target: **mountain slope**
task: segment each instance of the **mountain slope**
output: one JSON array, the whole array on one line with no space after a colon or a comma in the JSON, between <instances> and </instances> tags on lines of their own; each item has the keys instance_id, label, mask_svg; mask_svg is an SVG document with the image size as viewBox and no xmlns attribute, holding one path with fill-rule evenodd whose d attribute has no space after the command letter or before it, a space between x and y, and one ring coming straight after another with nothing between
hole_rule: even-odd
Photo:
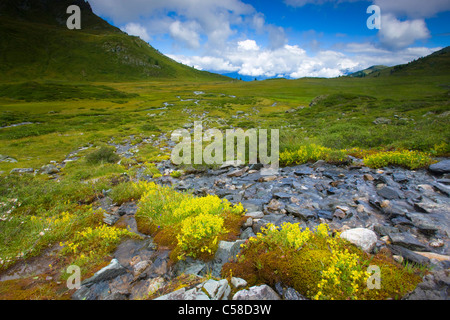
<instances>
[{"instance_id":1,"label":"mountain slope","mask_svg":"<svg viewBox=\"0 0 450 320\"><path fill-rule=\"evenodd\" d=\"M82 0L1 0L0 5L0 67L1 81L12 81L50 79L54 80L119 81L173 78L184 79L215 80L229 80L229 78L208 72L200 71L178 63L162 54L138 37L129 36L97 16L92 11L90 5ZM66 21L69 16L66 12L67 7L72 4L80 6L82 19L81 24L82 30L69 30L66 26Z\"/></svg>"},{"instance_id":2,"label":"mountain slope","mask_svg":"<svg viewBox=\"0 0 450 320\"><path fill-rule=\"evenodd\" d=\"M406 64L399 65L374 72L368 75L369 77L388 76L427 76L448 75L450 71L450 46L435 52L429 55L410 62Z\"/></svg>"},{"instance_id":3,"label":"mountain slope","mask_svg":"<svg viewBox=\"0 0 450 320\"><path fill-rule=\"evenodd\" d=\"M350 77L364 77L369 75L375 72L377 72L387 68L389 68L389 67L381 65L376 65L366 69L347 75Z\"/></svg>"}]
</instances>

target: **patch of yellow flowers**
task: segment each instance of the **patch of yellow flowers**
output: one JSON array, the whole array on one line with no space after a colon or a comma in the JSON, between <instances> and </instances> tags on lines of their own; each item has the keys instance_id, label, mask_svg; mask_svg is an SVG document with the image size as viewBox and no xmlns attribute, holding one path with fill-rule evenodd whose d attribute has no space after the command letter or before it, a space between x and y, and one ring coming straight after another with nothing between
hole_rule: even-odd
<instances>
[{"instance_id":1,"label":"patch of yellow flowers","mask_svg":"<svg viewBox=\"0 0 450 320\"><path fill-rule=\"evenodd\" d=\"M391 165L395 165L408 168L412 170L419 168L425 167L431 164L432 160L429 154L427 153L416 151L403 150L399 151L381 152L371 155L364 157L364 164L369 167L374 168L380 168L385 167Z\"/></svg>"},{"instance_id":2,"label":"patch of yellow flowers","mask_svg":"<svg viewBox=\"0 0 450 320\"><path fill-rule=\"evenodd\" d=\"M345 152L341 150L335 150L318 145L314 144L308 144L310 145L305 145L296 150L292 151L287 150L282 152L279 157L281 165L286 165L284 166L303 164L312 161L322 160L336 162L340 162L344 161L347 157Z\"/></svg>"},{"instance_id":3,"label":"patch of yellow flowers","mask_svg":"<svg viewBox=\"0 0 450 320\"><path fill-rule=\"evenodd\" d=\"M72 241L61 242L59 245L63 247L62 254L69 254L78 255L77 257L79 261L85 262L90 258L99 257L113 249L121 240L124 236L134 236L131 232L125 229L121 229L114 227L110 227L106 225L102 225L96 228L88 227L76 233Z\"/></svg>"},{"instance_id":4,"label":"patch of yellow flowers","mask_svg":"<svg viewBox=\"0 0 450 320\"><path fill-rule=\"evenodd\" d=\"M338 243L339 235L333 238L331 237L327 238L327 243L332 252L332 254L328 269L323 270L321 280L318 284L318 293L313 297L315 300L326 299L333 299L341 294L352 299L357 299L361 288L366 282L370 274L366 271L363 270L362 264L358 255L340 247Z\"/></svg>"},{"instance_id":5,"label":"patch of yellow flowers","mask_svg":"<svg viewBox=\"0 0 450 320\"><path fill-rule=\"evenodd\" d=\"M227 215L241 215L244 211L242 204L233 205L227 200L214 195L208 195L204 197L195 197L191 194L178 192L171 187L163 186L152 183L140 183L135 187L144 189L143 195L139 203L137 217L148 219L155 226L159 228L170 228L176 226L181 228L180 234L176 237L178 242L177 246L181 253L177 258L182 259L187 256L196 257L203 253L213 254L217 247L218 237L227 232L223 226Z\"/></svg>"},{"instance_id":6,"label":"patch of yellow flowers","mask_svg":"<svg viewBox=\"0 0 450 320\"><path fill-rule=\"evenodd\" d=\"M269 245L273 245L274 244L284 246L296 250L300 249L303 245L309 241L313 234L308 228L302 230L299 223L291 224L293 223L284 223L279 227L273 224L269 223L265 227L261 228L261 232L257 234L257 237L253 237L248 240L251 242L262 241Z\"/></svg>"},{"instance_id":7,"label":"patch of yellow flowers","mask_svg":"<svg viewBox=\"0 0 450 320\"><path fill-rule=\"evenodd\" d=\"M201 214L187 218L182 223L181 233L177 236L178 244L177 246L181 249L181 253L177 258L181 260L188 256L195 258L200 254L206 252L211 256L217 247L218 236L226 231L223 226L224 222L223 218L219 216L207 213L201 213Z\"/></svg>"}]
</instances>

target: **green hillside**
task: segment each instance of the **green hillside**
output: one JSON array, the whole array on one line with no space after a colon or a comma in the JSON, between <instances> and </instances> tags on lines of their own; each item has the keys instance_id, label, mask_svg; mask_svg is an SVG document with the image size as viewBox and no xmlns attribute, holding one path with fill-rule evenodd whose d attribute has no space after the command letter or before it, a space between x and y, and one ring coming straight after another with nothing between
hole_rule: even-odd
<instances>
[{"instance_id":1,"label":"green hillside","mask_svg":"<svg viewBox=\"0 0 450 320\"><path fill-rule=\"evenodd\" d=\"M390 67L380 65L376 65L366 69L353 73L348 76L353 77L364 77L376 72L383 70Z\"/></svg>"},{"instance_id":2,"label":"green hillside","mask_svg":"<svg viewBox=\"0 0 450 320\"><path fill-rule=\"evenodd\" d=\"M450 71L450 46L445 48L425 57L420 58L412 61L406 64L394 66L392 67L379 70L368 75L369 77L388 76L402 77L413 76L431 76L448 75Z\"/></svg>"},{"instance_id":3,"label":"green hillside","mask_svg":"<svg viewBox=\"0 0 450 320\"><path fill-rule=\"evenodd\" d=\"M19 0L1 0L0 5L0 71L2 75L0 79L4 82L28 80L110 81L120 81L175 78L206 80L226 80L226 77L202 71L180 64L165 56L138 37L130 36L110 25L92 12L90 5L82 0L37 0L33 1ZM80 5L82 19L82 30L69 30L66 26L66 20L69 16L66 12L67 7L72 4Z\"/></svg>"}]
</instances>

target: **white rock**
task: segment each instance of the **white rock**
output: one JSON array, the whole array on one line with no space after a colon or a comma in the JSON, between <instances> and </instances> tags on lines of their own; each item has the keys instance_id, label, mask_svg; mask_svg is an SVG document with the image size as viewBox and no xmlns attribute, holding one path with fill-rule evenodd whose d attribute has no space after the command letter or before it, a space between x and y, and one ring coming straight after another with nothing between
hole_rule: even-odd
<instances>
[{"instance_id":1,"label":"white rock","mask_svg":"<svg viewBox=\"0 0 450 320\"><path fill-rule=\"evenodd\" d=\"M377 242L377 238L376 234L372 231L368 229L362 228L354 228L356 229L351 229L343 232L340 236L342 238L361 248L364 252L370 252L373 248Z\"/></svg>"},{"instance_id":2,"label":"white rock","mask_svg":"<svg viewBox=\"0 0 450 320\"><path fill-rule=\"evenodd\" d=\"M232 277L231 280L231 284L236 288L242 288L246 286L247 286L247 282L243 279L242 278Z\"/></svg>"},{"instance_id":3,"label":"white rock","mask_svg":"<svg viewBox=\"0 0 450 320\"><path fill-rule=\"evenodd\" d=\"M247 290L243 290L239 291L233 296L232 300L281 300L280 296L270 287L267 285L263 285L259 286L254 286L250 288Z\"/></svg>"}]
</instances>

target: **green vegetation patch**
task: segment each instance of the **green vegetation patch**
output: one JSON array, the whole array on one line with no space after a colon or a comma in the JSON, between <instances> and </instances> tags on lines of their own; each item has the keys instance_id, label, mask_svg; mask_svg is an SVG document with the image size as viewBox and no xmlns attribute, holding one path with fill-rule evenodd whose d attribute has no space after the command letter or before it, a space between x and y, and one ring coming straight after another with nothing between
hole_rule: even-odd
<instances>
[{"instance_id":1,"label":"green vegetation patch","mask_svg":"<svg viewBox=\"0 0 450 320\"><path fill-rule=\"evenodd\" d=\"M413 290L421 280L421 276L415 273L411 268L407 269L396 263L390 258L382 254L370 256L345 240L340 238L338 234L332 235L327 224L320 224L314 231L300 228L299 224L284 223L281 227L277 227L272 224L267 225L257 236L249 239L246 243L242 245L242 249L235 262L230 262L224 265L222 272L223 276L231 275L245 279L249 286L263 283L273 285L280 282L292 287L307 298L318 300L379 299L398 298ZM370 265L379 267L381 271L381 288L370 290L366 284L371 274L368 270Z\"/></svg>"},{"instance_id":2,"label":"green vegetation patch","mask_svg":"<svg viewBox=\"0 0 450 320\"><path fill-rule=\"evenodd\" d=\"M237 237L242 220L243 208L241 204L233 206L225 199L210 195L203 197L195 197L188 193L180 193L170 187L160 186L152 182L140 182L136 188L144 187L145 191L139 203L136 219L139 231L146 234L154 235L157 242L173 248L171 256L175 261L189 256L196 258L209 259L213 257L218 245L219 240L226 239L233 236Z\"/></svg>"},{"instance_id":3,"label":"green vegetation patch","mask_svg":"<svg viewBox=\"0 0 450 320\"><path fill-rule=\"evenodd\" d=\"M66 83L58 83L46 82L42 83L34 81L30 81L16 84L8 84L0 85L0 97L4 97L19 100L24 100L29 102L34 101L61 101L73 99L105 99L109 100L114 99L130 99L138 96L138 94L122 92L110 87L101 85L91 85L85 84L73 85Z\"/></svg>"}]
</instances>

